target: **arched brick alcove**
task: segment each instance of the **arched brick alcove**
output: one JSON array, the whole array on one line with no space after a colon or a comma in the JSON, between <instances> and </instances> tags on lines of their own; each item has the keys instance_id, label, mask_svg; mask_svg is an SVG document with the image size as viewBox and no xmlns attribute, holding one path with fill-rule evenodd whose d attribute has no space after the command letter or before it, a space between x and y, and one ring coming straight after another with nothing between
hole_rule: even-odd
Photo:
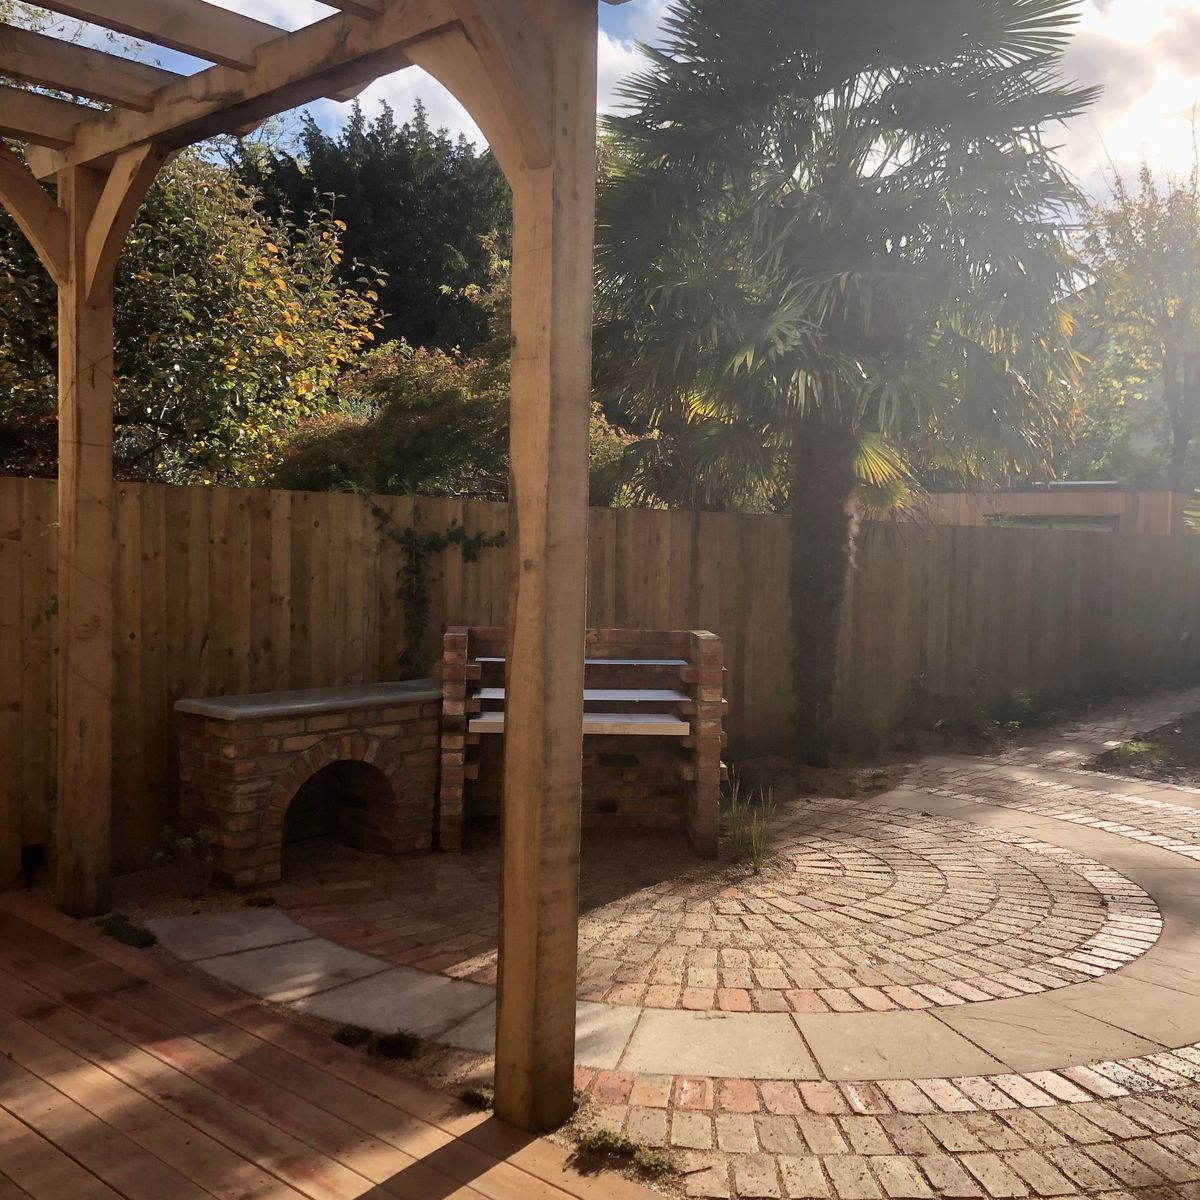
<instances>
[{"instance_id":1,"label":"arched brick alcove","mask_svg":"<svg viewBox=\"0 0 1200 1200\"><path fill-rule=\"evenodd\" d=\"M213 838L215 879L231 887L276 883L282 876L283 827L288 809L301 788L317 774L337 763L368 764L386 786L369 788L345 839L359 850L398 855L432 848L441 692L427 681L408 683L181 702L181 808L185 825L205 828Z\"/></svg>"}]
</instances>

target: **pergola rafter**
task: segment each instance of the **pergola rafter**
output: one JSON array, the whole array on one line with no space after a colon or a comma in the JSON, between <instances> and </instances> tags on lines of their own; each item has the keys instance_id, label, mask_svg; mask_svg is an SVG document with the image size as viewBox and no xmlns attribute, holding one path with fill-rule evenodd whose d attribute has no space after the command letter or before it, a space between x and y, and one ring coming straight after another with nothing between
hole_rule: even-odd
<instances>
[{"instance_id":1,"label":"pergola rafter","mask_svg":"<svg viewBox=\"0 0 1200 1200\"><path fill-rule=\"evenodd\" d=\"M596 0L325 0L338 13L290 34L199 0L39 0L45 7L151 43L198 55L216 64L189 77L133 64L109 54L0 26L0 74L112 103L104 111L13 88L0 88L0 133L27 143L26 163L0 143L0 197L59 286L59 576L58 805L55 849L59 906L76 917L107 911L109 902L113 696L114 558L112 280L122 245L148 187L172 152L215 134L233 132L323 96L345 94L412 62L429 71L459 97L488 137L514 191L513 327L509 633L496 1089L497 1113L529 1130L545 1130L571 1115L573 1079L584 648L592 263L595 176ZM56 200L37 180L54 179Z\"/></svg>"},{"instance_id":2,"label":"pergola rafter","mask_svg":"<svg viewBox=\"0 0 1200 1200\"><path fill-rule=\"evenodd\" d=\"M275 26L220 7L205 0L46 0L40 7L111 31L194 56L209 62L244 68L253 67L257 47L282 35L285 31Z\"/></svg>"},{"instance_id":3,"label":"pergola rafter","mask_svg":"<svg viewBox=\"0 0 1200 1200\"><path fill-rule=\"evenodd\" d=\"M0 84L0 136L14 139L34 148L41 147L64 149L72 144L76 126L96 113L94 109L46 95Z\"/></svg>"},{"instance_id":4,"label":"pergola rafter","mask_svg":"<svg viewBox=\"0 0 1200 1200\"><path fill-rule=\"evenodd\" d=\"M29 83L56 89L117 106L147 112L154 107L154 94L162 88L181 79L181 75L145 63L23 29L0 25L0 74Z\"/></svg>"}]
</instances>

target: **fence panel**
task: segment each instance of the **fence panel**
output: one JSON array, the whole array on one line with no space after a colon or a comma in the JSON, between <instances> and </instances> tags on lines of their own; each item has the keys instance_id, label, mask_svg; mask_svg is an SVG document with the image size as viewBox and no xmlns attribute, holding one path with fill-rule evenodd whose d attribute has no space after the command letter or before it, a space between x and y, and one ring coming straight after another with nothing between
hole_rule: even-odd
<instances>
[{"instance_id":1,"label":"fence panel","mask_svg":"<svg viewBox=\"0 0 1200 1200\"><path fill-rule=\"evenodd\" d=\"M116 723L114 753L115 847L119 870L146 864L174 813L177 736L172 704L180 697L370 682L396 677L408 648L399 589L406 552L385 529L444 535L454 523L492 538L506 528L506 507L482 502L119 484L117 494ZM921 707L995 704L1019 690L1044 700L1200 675L1200 538L913 524L864 526L843 613L836 704L837 734L857 743L882 740ZM791 714L788 523L783 517L594 509L591 515L588 621L597 627L709 627L727 640L731 750L740 755L785 752ZM48 840L54 797L55 488L53 481L0 478L0 884L12 884L19 843ZM502 624L508 549L485 549L469 564L453 546L428 558L429 623L413 657L428 670L444 624Z\"/></svg>"}]
</instances>

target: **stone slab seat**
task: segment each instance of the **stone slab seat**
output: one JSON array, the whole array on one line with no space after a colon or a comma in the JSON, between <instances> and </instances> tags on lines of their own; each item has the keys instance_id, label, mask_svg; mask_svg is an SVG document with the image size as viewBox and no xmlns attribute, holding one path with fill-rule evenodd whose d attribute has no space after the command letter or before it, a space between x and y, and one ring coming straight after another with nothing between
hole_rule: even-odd
<instances>
[{"instance_id":1,"label":"stone slab seat","mask_svg":"<svg viewBox=\"0 0 1200 1200\"><path fill-rule=\"evenodd\" d=\"M584 692L584 703L654 703L658 704L687 703L691 699L686 693L669 689L620 689L586 688ZM489 687L480 689L477 696L483 701L504 701L506 693L504 688Z\"/></svg>"},{"instance_id":2,"label":"stone slab seat","mask_svg":"<svg viewBox=\"0 0 1200 1200\"><path fill-rule=\"evenodd\" d=\"M585 660L585 667L601 667L605 666L620 667L685 667L689 665L687 660L670 658L652 659L589 658ZM504 664L507 660L503 657L495 657L479 656L474 661L481 664Z\"/></svg>"},{"instance_id":3,"label":"stone slab seat","mask_svg":"<svg viewBox=\"0 0 1200 1200\"><path fill-rule=\"evenodd\" d=\"M431 678L408 681L260 693L198 699L180 699L175 706L177 712L226 721L277 719L297 715L311 716L376 708L385 708L400 704L442 701L442 688Z\"/></svg>"},{"instance_id":4,"label":"stone slab seat","mask_svg":"<svg viewBox=\"0 0 1200 1200\"><path fill-rule=\"evenodd\" d=\"M610 712L590 712L584 714L583 729L585 735L688 737L692 730L689 722L668 715ZM490 734L504 732L505 714L501 711L483 713L471 719L468 730L473 733Z\"/></svg>"}]
</instances>

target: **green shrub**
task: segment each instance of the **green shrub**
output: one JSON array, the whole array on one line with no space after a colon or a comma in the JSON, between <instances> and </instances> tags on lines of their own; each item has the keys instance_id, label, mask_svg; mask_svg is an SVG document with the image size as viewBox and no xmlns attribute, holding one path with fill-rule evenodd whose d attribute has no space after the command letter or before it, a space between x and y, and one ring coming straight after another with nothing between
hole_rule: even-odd
<instances>
[{"instance_id":1,"label":"green shrub","mask_svg":"<svg viewBox=\"0 0 1200 1200\"><path fill-rule=\"evenodd\" d=\"M642 1147L623 1133L602 1127L584 1131L578 1138L579 1149L586 1154L598 1157L626 1159L631 1161Z\"/></svg>"},{"instance_id":2,"label":"green shrub","mask_svg":"<svg viewBox=\"0 0 1200 1200\"><path fill-rule=\"evenodd\" d=\"M120 913L113 913L102 919L100 925L101 932L106 936L130 946L141 949L148 948L156 944L157 938L152 932L130 921L128 917Z\"/></svg>"},{"instance_id":3,"label":"green shrub","mask_svg":"<svg viewBox=\"0 0 1200 1200\"><path fill-rule=\"evenodd\" d=\"M460 1095L461 1100L472 1107L485 1111L491 1110L494 1106L495 1095L494 1090L490 1085L482 1084L465 1089Z\"/></svg>"},{"instance_id":4,"label":"green shrub","mask_svg":"<svg viewBox=\"0 0 1200 1200\"><path fill-rule=\"evenodd\" d=\"M364 1047L374 1036L370 1030L361 1026L350 1024L343 1024L336 1029L332 1036L335 1041L348 1047L355 1048Z\"/></svg>"},{"instance_id":5,"label":"green shrub","mask_svg":"<svg viewBox=\"0 0 1200 1200\"><path fill-rule=\"evenodd\" d=\"M634 1167L645 1176L659 1177L674 1173L675 1167L671 1159L665 1153L645 1147L639 1147L632 1160Z\"/></svg>"},{"instance_id":6,"label":"green shrub","mask_svg":"<svg viewBox=\"0 0 1200 1200\"><path fill-rule=\"evenodd\" d=\"M409 1031L399 1030L393 1033L378 1036L372 1042L369 1048L371 1053L381 1058L411 1060L417 1056L420 1051L420 1038Z\"/></svg>"}]
</instances>

